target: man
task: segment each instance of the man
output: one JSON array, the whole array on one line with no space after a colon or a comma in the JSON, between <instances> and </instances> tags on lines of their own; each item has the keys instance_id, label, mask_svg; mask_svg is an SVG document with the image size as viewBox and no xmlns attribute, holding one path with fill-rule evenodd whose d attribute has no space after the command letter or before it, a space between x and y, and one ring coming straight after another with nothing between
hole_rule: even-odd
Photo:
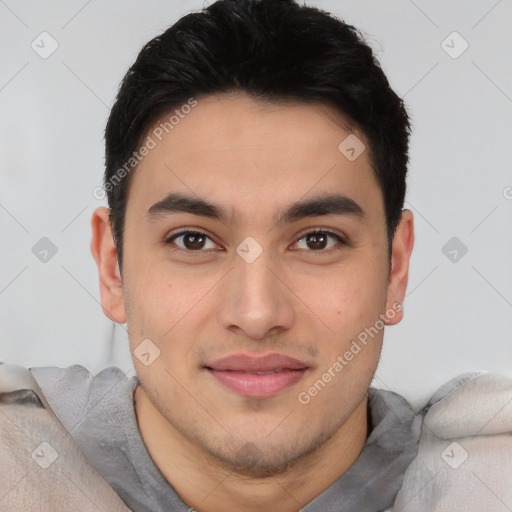
<instances>
[{"instance_id":1,"label":"man","mask_svg":"<svg viewBox=\"0 0 512 512\"><path fill-rule=\"evenodd\" d=\"M412 213L403 209L407 174L409 122L404 105L391 88L368 46L352 27L316 9L285 0L220 0L201 12L186 16L145 46L124 79L107 124L105 188L110 206L93 213L91 250L99 269L102 309L113 322L126 323L137 377L130 379L114 367L93 377L84 367L23 369L0 365L2 386L4 480L0 504L4 509L95 510L299 511L428 510L456 510L497 510L496 503L512 506L510 487L502 476L511 464L511 414L505 414L512 387L510 378L470 373L448 382L417 415L399 395L370 388L382 347L384 326L400 322L414 240ZM464 470L464 450L472 473L492 488L477 502L470 496ZM490 455L498 472L489 473L480 462ZM471 418L457 419L461 410L467 416L467 403L473 406ZM452 440L464 436L467 445Z\"/></svg>"}]
</instances>

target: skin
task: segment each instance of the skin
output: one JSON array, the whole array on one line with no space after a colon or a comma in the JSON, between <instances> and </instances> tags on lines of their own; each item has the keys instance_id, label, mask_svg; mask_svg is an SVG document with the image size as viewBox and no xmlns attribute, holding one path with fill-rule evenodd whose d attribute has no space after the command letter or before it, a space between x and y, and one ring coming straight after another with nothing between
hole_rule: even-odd
<instances>
[{"instance_id":1,"label":"skin","mask_svg":"<svg viewBox=\"0 0 512 512\"><path fill-rule=\"evenodd\" d=\"M127 321L131 352L145 339L150 339L161 353L148 367L134 356L133 361L140 383L134 394L136 415L142 438L157 467L183 500L198 511L297 511L321 493L348 470L362 452L367 436L367 391L376 369L382 347L383 329L306 404L299 403L298 394L308 390L349 348L352 340L392 309L394 314L385 324L398 324L403 314L392 306L404 301L414 237L412 213L405 209L393 240L391 262L388 256L383 198L366 151L350 162L337 147L352 132L365 142L365 138L327 105L290 103L266 104L242 94L219 94L198 98L198 104L139 164L132 179L127 205L122 274L121 278L106 207L93 212L91 249L99 270L102 307L108 317L119 324ZM310 368L298 383L268 398L246 398L221 385L203 367L206 362L241 351L252 354L281 353L305 361ZM336 191L357 201L366 214L361 218L354 215L326 215L306 217L289 224L275 225L274 216L296 201ZM147 210L171 191L202 197L227 209L234 218L222 221L182 212L149 220ZM162 242L181 228L194 228L208 235L200 254L185 247L183 236L167 246ZM312 229L330 228L349 241L345 246L330 236L324 249L303 237ZM254 238L264 251L253 263L247 263L235 250L248 235Z\"/></svg>"}]
</instances>

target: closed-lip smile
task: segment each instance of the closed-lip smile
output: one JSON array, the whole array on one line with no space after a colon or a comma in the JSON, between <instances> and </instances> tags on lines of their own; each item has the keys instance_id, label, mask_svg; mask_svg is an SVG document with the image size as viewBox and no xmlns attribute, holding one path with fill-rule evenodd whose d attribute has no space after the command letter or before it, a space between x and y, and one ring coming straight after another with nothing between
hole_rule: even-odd
<instances>
[{"instance_id":1,"label":"closed-lip smile","mask_svg":"<svg viewBox=\"0 0 512 512\"><path fill-rule=\"evenodd\" d=\"M216 380L226 387L245 397L260 398L272 396L297 383L305 374L309 367L305 362L292 357L277 353L270 353L263 356L244 353L237 353L218 359L204 366Z\"/></svg>"}]
</instances>

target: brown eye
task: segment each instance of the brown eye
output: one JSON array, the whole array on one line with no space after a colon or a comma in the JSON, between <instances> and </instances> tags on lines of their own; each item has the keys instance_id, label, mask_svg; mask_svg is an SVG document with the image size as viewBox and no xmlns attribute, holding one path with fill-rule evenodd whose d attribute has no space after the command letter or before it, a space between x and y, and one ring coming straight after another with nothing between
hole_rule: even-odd
<instances>
[{"instance_id":1,"label":"brown eye","mask_svg":"<svg viewBox=\"0 0 512 512\"><path fill-rule=\"evenodd\" d=\"M164 244L174 244L181 250L191 252L206 252L202 249L210 249L218 247L205 233L195 231L183 231L183 232L176 234L165 240ZM207 246L209 242L211 246Z\"/></svg>"},{"instance_id":2,"label":"brown eye","mask_svg":"<svg viewBox=\"0 0 512 512\"><path fill-rule=\"evenodd\" d=\"M341 246L346 245L344 240L338 235L329 231L323 231L319 230L307 233L297 241L298 247L302 242L302 247L297 248L302 249L309 250L310 252L323 251L337 245ZM330 243L329 240L333 240L335 241Z\"/></svg>"},{"instance_id":3,"label":"brown eye","mask_svg":"<svg viewBox=\"0 0 512 512\"><path fill-rule=\"evenodd\" d=\"M195 233L190 233L183 236L183 244L187 249L194 250L198 250L203 248L205 244L206 238L204 235Z\"/></svg>"},{"instance_id":4,"label":"brown eye","mask_svg":"<svg viewBox=\"0 0 512 512\"><path fill-rule=\"evenodd\" d=\"M316 250L326 249L325 248L327 244L328 238L325 233L313 233L306 236L306 243L309 248Z\"/></svg>"}]
</instances>

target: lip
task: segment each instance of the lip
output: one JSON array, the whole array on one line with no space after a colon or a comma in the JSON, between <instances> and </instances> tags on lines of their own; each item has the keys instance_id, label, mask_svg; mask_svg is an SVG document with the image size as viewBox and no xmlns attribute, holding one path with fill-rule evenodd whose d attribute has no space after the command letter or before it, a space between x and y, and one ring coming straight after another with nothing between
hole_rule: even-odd
<instances>
[{"instance_id":1,"label":"lip","mask_svg":"<svg viewBox=\"0 0 512 512\"><path fill-rule=\"evenodd\" d=\"M205 365L206 370L219 382L226 387L245 397L260 398L272 396L292 386L301 380L309 368L305 362L282 354L273 353L262 356L254 356L244 353L227 356Z\"/></svg>"},{"instance_id":2,"label":"lip","mask_svg":"<svg viewBox=\"0 0 512 512\"><path fill-rule=\"evenodd\" d=\"M309 367L305 362L282 354L274 353L267 354L263 356L257 356L241 353L237 354L233 354L204 365L208 368L219 371L237 371L250 373L270 371L276 369L297 370Z\"/></svg>"}]
</instances>

